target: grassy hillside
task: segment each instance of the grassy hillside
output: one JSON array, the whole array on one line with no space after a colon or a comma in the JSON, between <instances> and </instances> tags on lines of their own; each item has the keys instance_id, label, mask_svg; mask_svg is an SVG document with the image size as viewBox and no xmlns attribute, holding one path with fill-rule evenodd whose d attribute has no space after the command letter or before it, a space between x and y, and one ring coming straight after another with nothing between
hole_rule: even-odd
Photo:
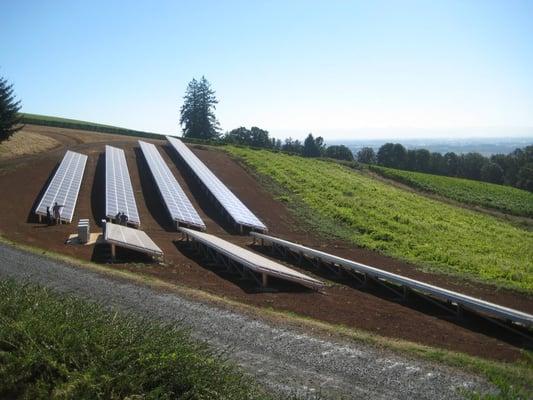
<instances>
[{"instance_id":1,"label":"grassy hillside","mask_svg":"<svg viewBox=\"0 0 533 400\"><path fill-rule=\"evenodd\" d=\"M533 217L533 193L507 186L498 185L489 183L465 179L450 177L393 169L376 166L371 166L371 170L376 172L383 176L400 182L417 189L436 194L464 203L481 207L499 210L505 213L521 216Z\"/></svg>"},{"instance_id":2,"label":"grassy hillside","mask_svg":"<svg viewBox=\"0 0 533 400\"><path fill-rule=\"evenodd\" d=\"M360 245L432 270L482 281L528 293L533 295L533 232L520 229L490 216L453 206L393 187L355 171L334 163L271 152L232 147L227 150L286 190L284 200L295 202L308 210L302 215L318 229L328 234L332 234Z\"/></svg>"},{"instance_id":3,"label":"grassy hillside","mask_svg":"<svg viewBox=\"0 0 533 400\"><path fill-rule=\"evenodd\" d=\"M164 135L155 133L134 130L91 122L64 118L37 114L21 113L22 119L22 123L45 126L50 126L62 128L74 129L114 134L157 139L164 139ZM200 139L190 138L185 138L180 138L183 142L201 144L220 145L219 141L208 141Z\"/></svg>"},{"instance_id":4,"label":"grassy hillside","mask_svg":"<svg viewBox=\"0 0 533 400\"><path fill-rule=\"evenodd\" d=\"M23 113L21 113L23 123L28 124L59 127L64 128L85 130L106 133L125 135L160 139L164 136L154 133L134 130L107 125L91 122L43 115Z\"/></svg>"},{"instance_id":5,"label":"grassy hillside","mask_svg":"<svg viewBox=\"0 0 533 400\"><path fill-rule=\"evenodd\" d=\"M0 398L47 399L51 398L62 399L176 399L267 399L254 384L237 369L203 346L190 341L182 331L150 321L103 310L100 306L73 298L54 294L47 290L0 280Z\"/></svg>"}]
</instances>

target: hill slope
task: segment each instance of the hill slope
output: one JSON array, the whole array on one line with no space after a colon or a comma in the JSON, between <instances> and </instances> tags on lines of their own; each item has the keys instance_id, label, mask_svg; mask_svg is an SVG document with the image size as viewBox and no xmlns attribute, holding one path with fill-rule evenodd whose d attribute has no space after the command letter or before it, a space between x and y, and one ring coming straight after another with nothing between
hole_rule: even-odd
<instances>
[{"instance_id":1,"label":"hill slope","mask_svg":"<svg viewBox=\"0 0 533 400\"><path fill-rule=\"evenodd\" d=\"M391 186L334 163L271 152L229 147L228 151L241 159L260 174L268 177L288 192L284 200L294 202L308 210L302 212L303 216L317 228L330 235L335 235L360 245L432 270L482 281L532 294L533 290L533 233L520 229L489 216L438 202Z\"/></svg>"},{"instance_id":2,"label":"hill slope","mask_svg":"<svg viewBox=\"0 0 533 400\"><path fill-rule=\"evenodd\" d=\"M392 179L405 184L416 189L432 193L467 204L501 211L505 213L521 216L533 217L533 193L518 189L513 187L459 178L435 175L417 172L399 170L377 166L371 166L371 170L386 178Z\"/></svg>"}]
</instances>

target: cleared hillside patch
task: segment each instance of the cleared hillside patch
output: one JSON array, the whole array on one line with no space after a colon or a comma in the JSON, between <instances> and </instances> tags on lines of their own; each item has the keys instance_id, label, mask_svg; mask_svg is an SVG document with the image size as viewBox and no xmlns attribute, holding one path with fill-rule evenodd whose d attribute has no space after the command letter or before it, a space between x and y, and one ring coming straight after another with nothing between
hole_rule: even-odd
<instances>
[{"instance_id":1,"label":"cleared hillside patch","mask_svg":"<svg viewBox=\"0 0 533 400\"><path fill-rule=\"evenodd\" d=\"M21 130L5 141L0 144L0 159L5 159L12 158L24 155L33 154L48 150L56 147L60 145L58 141L52 138L42 135Z\"/></svg>"},{"instance_id":2,"label":"cleared hillside patch","mask_svg":"<svg viewBox=\"0 0 533 400\"><path fill-rule=\"evenodd\" d=\"M307 208L307 220L315 224L316 229L390 256L408 261L426 269L455 275L533 294L533 233L516 227L493 217L450 205L393 187L363 174L334 163L271 152L232 147L227 147L230 153L240 158L259 173L270 178L278 185L286 189L289 196Z\"/></svg>"},{"instance_id":3,"label":"cleared hillside patch","mask_svg":"<svg viewBox=\"0 0 533 400\"><path fill-rule=\"evenodd\" d=\"M371 166L370 169L384 177L400 182L416 189L435 194L466 204L497 210L506 213L520 216L533 217L533 193L518 189L513 187L459 178L449 177L416 172L399 170L377 166Z\"/></svg>"}]
</instances>

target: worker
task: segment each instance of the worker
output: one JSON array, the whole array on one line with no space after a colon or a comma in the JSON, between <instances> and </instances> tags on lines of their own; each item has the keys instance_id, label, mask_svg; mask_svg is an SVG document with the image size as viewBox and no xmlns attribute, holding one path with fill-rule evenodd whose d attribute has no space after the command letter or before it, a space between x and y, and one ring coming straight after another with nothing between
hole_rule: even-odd
<instances>
[{"instance_id":1,"label":"worker","mask_svg":"<svg viewBox=\"0 0 533 400\"><path fill-rule=\"evenodd\" d=\"M115 219L115 223L121 224L120 223L121 215L122 213L120 211L116 214Z\"/></svg>"},{"instance_id":2,"label":"worker","mask_svg":"<svg viewBox=\"0 0 533 400\"><path fill-rule=\"evenodd\" d=\"M54 221L55 224L59 224L60 223L61 209L62 207L63 209L64 205L59 205L56 201L52 209Z\"/></svg>"},{"instance_id":3,"label":"worker","mask_svg":"<svg viewBox=\"0 0 533 400\"><path fill-rule=\"evenodd\" d=\"M120 224L126 226L128 221L128 218L126 214L124 213L122 213L120 219Z\"/></svg>"},{"instance_id":4,"label":"worker","mask_svg":"<svg viewBox=\"0 0 533 400\"><path fill-rule=\"evenodd\" d=\"M46 211L46 219L47 225L51 225L52 221L52 217L51 213L50 208L51 207L47 206Z\"/></svg>"}]
</instances>

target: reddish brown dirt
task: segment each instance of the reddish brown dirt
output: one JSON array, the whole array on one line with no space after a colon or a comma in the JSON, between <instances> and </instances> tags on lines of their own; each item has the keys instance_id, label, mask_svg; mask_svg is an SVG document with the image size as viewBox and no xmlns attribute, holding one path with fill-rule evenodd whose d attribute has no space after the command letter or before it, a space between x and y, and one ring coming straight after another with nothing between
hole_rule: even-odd
<instances>
[{"instance_id":1,"label":"reddish brown dirt","mask_svg":"<svg viewBox=\"0 0 533 400\"><path fill-rule=\"evenodd\" d=\"M474 318L461 322L431 306L421 302L399 303L379 289L357 290L353 280L345 278L336 279L308 268L303 271L332 283L323 294L302 289L297 286L273 282L277 292L259 292L251 282L239 280L222 272L217 266L206 263L182 243L171 224L138 148L136 138L45 127L28 126L24 129L48 135L62 142L64 146L42 154L23 157L0 164L0 207L3 211L0 221L0 230L4 236L12 240L88 260L106 262L105 248L100 247L64 245L66 237L75 230L75 224L49 227L38 223L31 212L53 170L62 157L66 147L89 156L74 218L91 218L93 232L98 229L95 225L104 215L103 154L105 144L110 143L125 150L141 220L142 227L165 252L165 263L161 265L131 263L114 264L113 268L124 269L154 276L172 283L177 283L249 304L293 312L326 322L353 327L381 335L499 360L514 360L520 357L520 344L499 329ZM448 277L420 272L410 265L345 243L325 240L311 232L300 229L288 210L258 183L256 179L223 152L194 149L196 153L243 202L265 222L271 234L330 252L334 254L468 294L510 307L533 313L533 300L525 296L483 285L465 283ZM235 243L248 246L251 242L248 237L236 235L225 223L213 206L208 202L193 178L188 176L164 141L148 140L158 146L160 152L207 225L208 231ZM131 254L118 253L119 258L131 260Z\"/></svg>"}]
</instances>

